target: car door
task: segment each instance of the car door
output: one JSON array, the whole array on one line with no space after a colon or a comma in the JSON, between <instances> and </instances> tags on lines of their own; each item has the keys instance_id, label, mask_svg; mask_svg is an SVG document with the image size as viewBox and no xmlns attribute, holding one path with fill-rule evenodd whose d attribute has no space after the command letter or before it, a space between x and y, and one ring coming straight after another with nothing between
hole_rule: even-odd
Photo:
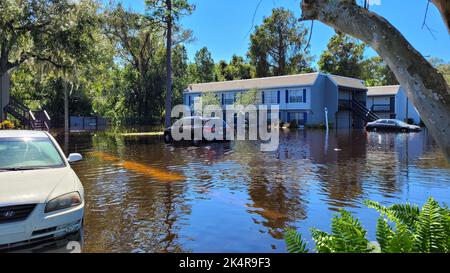
<instances>
[{"instance_id":1,"label":"car door","mask_svg":"<svg viewBox=\"0 0 450 273\"><path fill-rule=\"evenodd\" d=\"M195 117L193 118L192 119L191 127L192 129L192 140L201 140L201 139L195 139L196 134L199 138L201 137L199 136L203 136L203 119L200 117Z\"/></svg>"},{"instance_id":2,"label":"car door","mask_svg":"<svg viewBox=\"0 0 450 273\"><path fill-rule=\"evenodd\" d=\"M377 122L375 127L379 129L379 130L383 130L386 129L387 125L387 121L385 120L381 120Z\"/></svg>"},{"instance_id":3,"label":"car door","mask_svg":"<svg viewBox=\"0 0 450 273\"><path fill-rule=\"evenodd\" d=\"M192 117L186 117L179 121L183 123L180 126L180 133L189 132L191 129L193 121Z\"/></svg>"},{"instance_id":4,"label":"car door","mask_svg":"<svg viewBox=\"0 0 450 273\"><path fill-rule=\"evenodd\" d=\"M397 123L395 121L391 120L387 120L386 127L386 128L390 130L394 130L397 129Z\"/></svg>"}]
</instances>

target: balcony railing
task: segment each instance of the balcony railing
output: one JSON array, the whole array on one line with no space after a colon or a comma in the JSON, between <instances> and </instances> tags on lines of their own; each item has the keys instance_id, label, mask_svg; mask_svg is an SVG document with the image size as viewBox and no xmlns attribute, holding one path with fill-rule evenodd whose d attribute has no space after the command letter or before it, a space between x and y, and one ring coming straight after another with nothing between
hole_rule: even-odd
<instances>
[{"instance_id":1,"label":"balcony railing","mask_svg":"<svg viewBox=\"0 0 450 273\"><path fill-rule=\"evenodd\" d=\"M391 110L394 110L392 109L390 104L374 104L373 106L372 104L371 110L375 112L395 112Z\"/></svg>"}]
</instances>

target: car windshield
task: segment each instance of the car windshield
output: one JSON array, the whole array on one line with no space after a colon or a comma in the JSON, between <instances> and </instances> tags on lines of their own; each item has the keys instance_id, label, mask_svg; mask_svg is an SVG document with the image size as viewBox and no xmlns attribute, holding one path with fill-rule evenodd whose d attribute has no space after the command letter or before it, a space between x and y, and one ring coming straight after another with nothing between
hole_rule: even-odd
<instances>
[{"instance_id":1,"label":"car windshield","mask_svg":"<svg viewBox=\"0 0 450 273\"><path fill-rule=\"evenodd\" d=\"M32 169L51 168L64 167L65 164L60 154L50 139L46 138L0 138L0 171L28 170Z\"/></svg>"},{"instance_id":2,"label":"car windshield","mask_svg":"<svg viewBox=\"0 0 450 273\"><path fill-rule=\"evenodd\" d=\"M223 127L225 128L228 127L226 122L223 120L219 118L204 118L203 121L203 125L204 125L208 122L214 121L212 122L216 123L220 123L221 122Z\"/></svg>"}]
</instances>

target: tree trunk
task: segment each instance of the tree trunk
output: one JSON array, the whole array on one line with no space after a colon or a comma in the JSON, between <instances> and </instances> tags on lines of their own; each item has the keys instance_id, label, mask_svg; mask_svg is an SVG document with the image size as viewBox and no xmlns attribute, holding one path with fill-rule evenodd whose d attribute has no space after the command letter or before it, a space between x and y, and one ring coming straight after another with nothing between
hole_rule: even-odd
<instances>
[{"instance_id":1,"label":"tree trunk","mask_svg":"<svg viewBox=\"0 0 450 273\"><path fill-rule=\"evenodd\" d=\"M6 119L6 116L4 111L4 107L9 104L9 99L10 93L9 95L10 89L10 76L9 72L3 72L5 73L0 73L0 122L5 119Z\"/></svg>"},{"instance_id":2,"label":"tree trunk","mask_svg":"<svg viewBox=\"0 0 450 273\"><path fill-rule=\"evenodd\" d=\"M356 37L371 46L384 60L393 72L400 83L405 89L410 100L416 107L431 134L442 149L446 158L450 162L450 90L443 76L405 39L399 31L384 18L357 5L354 0L331 1L327 0L302 0L302 20L318 20L340 31Z\"/></svg>"},{"instance_id":3,"label":"tree trunk","mask_svg":"<svg viewBox=\"0 0 450 273\"><path fill-rule=\"evenodd\" d=\"M446 25L449 33L450 35L450 0L431 0L438 9L441 14Z\"/></svg>"},{"instance_id":4,"label":"tree trunk","mask_svg":"<svg viewBox=\"0 0 450 273\"><path fill-rule=\"evenodd\" d=\"M69 133L69 104L68 99L69 101L68 86L67 82L64 78L63 80L64 92L64 131L66 134Z\"/></svg>"},{"instance_id":5,"label":"tree trunk","mask_svg":"<svg viewBox=\"0 0 450 273\"><path fill-rule=\"evenodd\" d=\"M171 118L172 86L172 58L171 54L172 42L172 0L166 0L167 10L167 42L166 46L167 52L167 86L165 102L165 127L171 127Z\"/></svg>"}]
</instances>

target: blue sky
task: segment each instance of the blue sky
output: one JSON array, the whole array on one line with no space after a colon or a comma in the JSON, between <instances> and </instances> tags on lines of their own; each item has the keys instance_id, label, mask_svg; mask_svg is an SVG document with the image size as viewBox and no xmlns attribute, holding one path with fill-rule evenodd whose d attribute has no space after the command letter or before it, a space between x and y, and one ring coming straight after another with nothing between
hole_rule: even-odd
<instances>
[{"instance_id":1,"label":"blue sky","mask_svg":"<svg viewBox=\"0 0 450 273\"><path fill-rule=\"evenodd\" d=\"M190 16L182 19L183 26L193 30L196 40L187 45L189 58L193 60L194 53L203 46L207 46L216 62L222 59L229 60L233 54L245 56L249 46L249 31L252 27L253 15L255 14L255 25L260 24L265 16L270 16L272 8L283 7L292 11L299 18L301 13L299 0L262 0L261 5L254 14L259 0L191 0L190 2L196 5L196 11ZM450 61L450 37L437 9L432 4L428 13L427 24L433 31L433 35L426 29L421 29L428 0L372 0L376 3L381 3L381 5L373 5L371 9L389 20L408 40L414 47L426 57L431 56L440 58L446 61ZM326 47L328 40L334 33L334 29L316 21L311 42L311 51L317 61L321 53ZM145 12L144 0L123 0L124 5L135 11ZM377 54L369 48L365 54L368 58ZM310 22L304 25L309 28Z\"/></svg>"}]
</instances>

